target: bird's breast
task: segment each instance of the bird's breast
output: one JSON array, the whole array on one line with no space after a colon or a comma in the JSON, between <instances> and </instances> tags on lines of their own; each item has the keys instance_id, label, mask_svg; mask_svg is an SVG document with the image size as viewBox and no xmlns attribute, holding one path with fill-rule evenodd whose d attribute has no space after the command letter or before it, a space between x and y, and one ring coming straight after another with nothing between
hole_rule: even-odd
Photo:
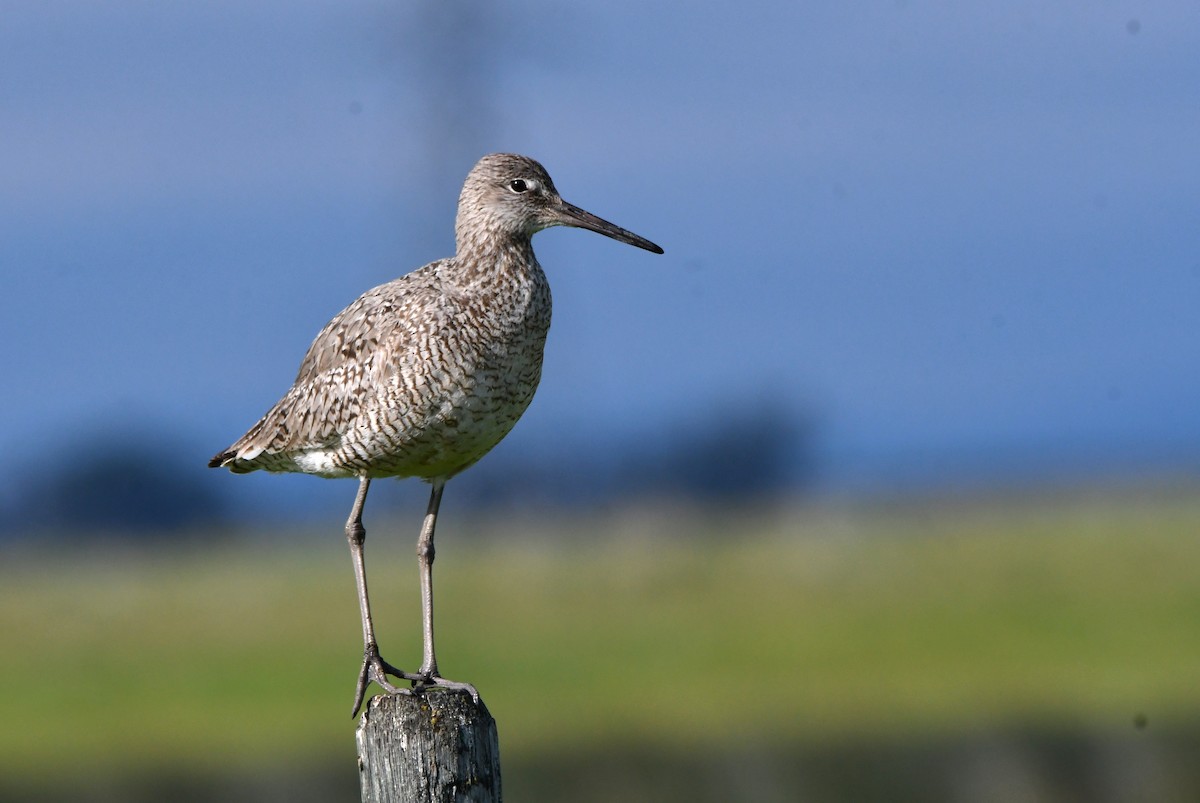
<instances>
[{"instance_id":1,"label":"bird's breast","mask_svg":"<svg viewBox=\"0 0 1200 803\"><path fill-rule=\"evenodd\" d=\"M540 381L543 352L550 321L549 288L535 284L509 294L502 300L473 297L446 304L405 346L394 351L387 378L375 403L366 405L366 415L361 429L374 474L400 474L430 477L451 475L476 462L505 436L528 407Z\"/></svg>"}]
</instances>

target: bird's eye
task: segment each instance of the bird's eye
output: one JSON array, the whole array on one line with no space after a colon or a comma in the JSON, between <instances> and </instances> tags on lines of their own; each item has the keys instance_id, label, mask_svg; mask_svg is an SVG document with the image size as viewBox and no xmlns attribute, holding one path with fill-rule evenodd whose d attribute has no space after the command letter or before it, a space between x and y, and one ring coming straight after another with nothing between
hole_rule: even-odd
<instances>
[{"instance_id":1,"label":"bird's eye","mask_svg":"<svg viewBox=\"0 0 1200 803\"><path fill-rule=\"evenodd\" d=\"M515 179L510 181L508 186L511 191L518 194L526 192L528 188L527 182L521 179Z\"/></svg>"}]
</instances>

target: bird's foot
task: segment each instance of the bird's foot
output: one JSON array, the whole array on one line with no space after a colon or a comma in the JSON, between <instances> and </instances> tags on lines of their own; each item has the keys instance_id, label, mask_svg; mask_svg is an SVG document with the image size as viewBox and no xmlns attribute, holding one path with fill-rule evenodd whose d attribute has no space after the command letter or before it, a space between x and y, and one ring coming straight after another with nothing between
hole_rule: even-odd
<instances>
[{"instance_id":1,"label":"bird's foot","mask_svg":"<svg viewBox=\"0 0 1200 803\"><path fill-rule=\"evenodd\" d=\"M414 676L410 675L406 678L412 681L413 692L419 694L430 688L440 688L452 691L460 691L469 694L476 704L480 704L480 695L474 686L468 683L449 680L434 673L422 673Z\"/></svg>"},{"instance_id":2,"label":"bird's foot","mask_svg":"<svg viewBox=\"0 0 1200 803\"><path fill-rule=\"evenodd\" d=\"M376 645L369 645L365 648L363 664L357 682L352 717L357 716L365 696L367 686L373 681L388 693L395 694L412 694L411 690L395 686L386 679L388 675L417 683L425 678L421 675L402 671L382 659Z\"/></svg>"}]
</instances>

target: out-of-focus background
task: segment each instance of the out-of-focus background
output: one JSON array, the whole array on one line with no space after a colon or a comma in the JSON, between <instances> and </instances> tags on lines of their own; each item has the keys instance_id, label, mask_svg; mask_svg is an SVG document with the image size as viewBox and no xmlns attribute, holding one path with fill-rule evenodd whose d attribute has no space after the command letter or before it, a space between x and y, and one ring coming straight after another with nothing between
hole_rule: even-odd
<instances>
[{"instance_id":1,"label":"out-of-focus background","mask_svg":"<svg viewBox=\"0 0 1200 803\"><path fill-rule=\"evenodd\" d=\"M446 674L476 683L500 724L505 790L512 800L727 800L1168 801L1200 798L1199 584L1200 352L1200 18L1191 2L638 4L287 1L176 3L9 2L0 31L0 374L3 378L0 491L0 800L357 800L350 704L361 644L343 528L352 483L208 471L205 460L238 436L288 387L310 338L360 292L453 251L453 210L462 179L480 154L508 149L540 158L567 199L664 245L661 258L580 231L551 230L534 241L556 294L542 388L522 422L495 452L448 487L439 530L439 654ZM369 569L384 655L404 667L420 660L414 543L426 491L415 482L376 484L367 513Z\"/></svg>"}]
</instances>

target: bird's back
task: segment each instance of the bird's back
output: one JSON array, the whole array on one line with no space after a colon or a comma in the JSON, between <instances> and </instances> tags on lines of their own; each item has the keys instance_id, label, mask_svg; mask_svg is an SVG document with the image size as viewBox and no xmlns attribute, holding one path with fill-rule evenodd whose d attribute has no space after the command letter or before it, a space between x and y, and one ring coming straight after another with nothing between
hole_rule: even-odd
<instances>
[{"instance_id":1,"label":"bird's back","mask_svg":"<svg viewBox=\"0 0 1200 803\"><path fill-rule=\"evenodd\" d=\"M504 437L527 407L540 380L543 348L550 321L551 303L548 282L526 239L483 265L464 265L458 257L442 260L365 293L326 325L310 346L291 389L258 423L210 464L242 472L258 470L311 473L326 476L390 476L449 477L475 463Z\"/></svg>"}]
</instances>

